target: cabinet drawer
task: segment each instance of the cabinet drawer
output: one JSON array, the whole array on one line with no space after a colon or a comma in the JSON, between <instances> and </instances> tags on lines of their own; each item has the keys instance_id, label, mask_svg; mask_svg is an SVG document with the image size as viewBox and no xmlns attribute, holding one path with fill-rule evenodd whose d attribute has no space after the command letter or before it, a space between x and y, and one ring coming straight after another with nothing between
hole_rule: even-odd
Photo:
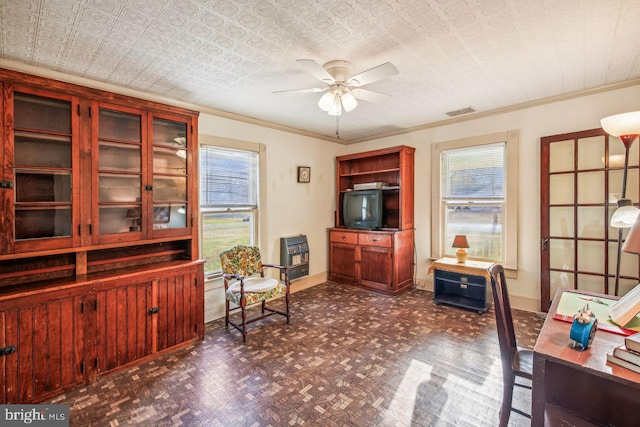
<instances>
[{"instance_id":1,"label":"cabinet drawer","mask_svg":"<svg viewBox=\"0 0 640 427\"><path fill-rule=\"evenodd\" d=\"M330 234L330 241L333 242L353 244L358 244L358 237L357 233L349 232L341 232L332 231Z\"/></svg>"},{"instance_id":2,"label":"cabinet drawer","mask_svg":"<svg viewBox=\"0 0 640 427\"><path fill-rule=\"evenodd\" d=\"M358 233L358 243L361 245L374 246L387 247L391 247L391 242L392 240L390 235L386 235L365 233Z\"/></svg>"}]
</instances>

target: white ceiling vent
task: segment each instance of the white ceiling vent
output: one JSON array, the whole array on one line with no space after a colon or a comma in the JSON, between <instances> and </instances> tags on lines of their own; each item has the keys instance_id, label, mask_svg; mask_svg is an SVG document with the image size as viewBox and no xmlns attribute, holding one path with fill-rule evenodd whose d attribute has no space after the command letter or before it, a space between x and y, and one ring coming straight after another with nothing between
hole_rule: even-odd
<instances>
[{"instance_id":1,"label":"white ceiling vent","mask_svg":"<svg viewBox=\"0 0 640 427\"><path fill-rule=\"evenodd\" d=\"M472 113L476 112L476 110L471 107L467 107L465 108L453 111L447 112L446 114L451 117Z\"/></svg>"}]
</instances>

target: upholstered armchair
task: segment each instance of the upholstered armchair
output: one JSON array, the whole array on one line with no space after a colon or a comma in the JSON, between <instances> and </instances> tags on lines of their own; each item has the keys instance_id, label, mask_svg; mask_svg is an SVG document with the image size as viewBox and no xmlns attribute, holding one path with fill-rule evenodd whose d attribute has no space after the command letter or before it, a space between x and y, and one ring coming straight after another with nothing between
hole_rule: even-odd
<instances>
[{"instance_id":1,"label":"upholstered armchair","mask_svg":"<svg viewBox=\"0 0 640 427\"><path fill-rule=\"evenodd\" d=\"M262 263L259 248L251 246L239 245L220 254L224 282L226 303L225 318L225 327L230 324L242 333L243 341L246 342L247 332L247 325L275 314L285 316L287 325L290 321L289 300L290 288L289 271L291 267ZM285 295L285 311L276 310L266 306L267 300ZM261 314L248 320L246 310L248 306L261 302ZM276 268L280 270L279 276L284 278L283 282L270 277L265 277L264 268ZM241 310L241 319L239 323L231 320L230 314L236 310ZM231 304L236 306L231 308Z\"/></svg>"}]
</instances>

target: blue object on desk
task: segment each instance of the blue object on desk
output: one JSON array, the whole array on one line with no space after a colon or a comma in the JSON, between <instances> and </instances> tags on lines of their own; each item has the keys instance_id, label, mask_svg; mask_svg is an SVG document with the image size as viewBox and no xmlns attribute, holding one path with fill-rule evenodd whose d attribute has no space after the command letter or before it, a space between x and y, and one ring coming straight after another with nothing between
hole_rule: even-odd
<instances>
[{"instance_id":1,"label":"blue object on desk","mask_svg":"<svg viewBox=\"0 0 640 427\"><path fill-rule=\"evenodd\" d=\"M588 305L587 305L577 313L574 317L570 331L570 337L574 342L574 347L577 343L581 350L586 350L593 340L597 327L597 319L588 308Z\"/></svg>"}]
</instances>

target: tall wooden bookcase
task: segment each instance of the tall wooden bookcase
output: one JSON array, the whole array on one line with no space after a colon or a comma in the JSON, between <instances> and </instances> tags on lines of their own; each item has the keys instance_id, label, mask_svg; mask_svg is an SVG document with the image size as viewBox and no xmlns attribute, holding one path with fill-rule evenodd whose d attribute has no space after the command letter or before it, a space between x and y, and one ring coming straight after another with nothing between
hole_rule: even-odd
<instances>
[{"instance_id":1,"label":"tall wooden bookcase","mask_svg":"<svg viewBox=\"0 0 640 427\"><path fill-rule=\"evenodd\" d=\"M352 285L389 295L397 295L413 287L414 254L414 147L398 146L378 150L337 157L336 196L336 227L329 229L329 280ZM385 182L386 186L382 188L383 200L383 227L378 230L356 230L346 228L342 214L343 195L347 192L353 190L354 184Z\"/></svg>"},{"instance_id":2,"label":"tall wooden bookcase","mask_svg":"<svg viewBox=\"0 0 640 427\"><path fill-rule=\"evenodd\" d=\"M0 69L1 103L0 216L0 403L19 403L41 401L74 386L94 381L98 375L141 361L164 350L204 338L204 284L203 263L198 258L197 223L197 112L160 104L26 74Z\"/></svg>"}]
</instances>

